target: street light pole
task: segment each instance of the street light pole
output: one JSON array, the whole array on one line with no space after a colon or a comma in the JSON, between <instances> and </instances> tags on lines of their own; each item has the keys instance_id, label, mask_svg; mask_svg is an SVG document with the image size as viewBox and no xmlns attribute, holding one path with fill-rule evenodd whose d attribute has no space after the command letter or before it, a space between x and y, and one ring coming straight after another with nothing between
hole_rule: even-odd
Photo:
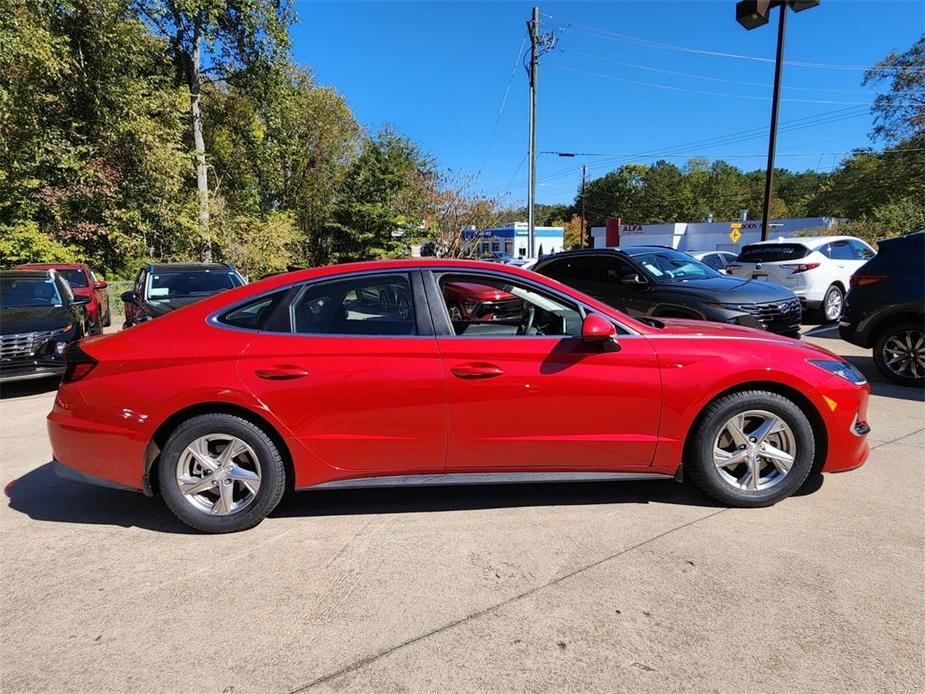
<instances>
[{"instance_id":1,"label":"street light pole","mask_svg":"<svg viewBox=\"0 0 925 694\"><path fill-rule=\"evenodd\" d=\"M586 210L585 201L586 179L586 165L582 165L581 196L581 222L580 243L579 247L583 249L585 245L586 223Z\"/></svg>"},{"instance_id":2,"label":"street light pole","mask_svg":"<svg viewBox=\"0 0 925 694\"><path fill-rule=\"evenodd\" d=\"M768 15L772 7L779 7L780 16L779 18L770 128L769 137L768 156L762 214L761 240L767 240L769 235L771 199L773 192L773 179L782 75L787 12L788 8L797 13L819 5L821 0L740 0L736 4L736 21L748 31L768 23Z\"/></svg>"},{"instance_id":3,"label":"street light pole","mask_svg":"<svg viewBox=\"0 0 925 694\"><path fill-rule=\"evenodd\" d=\"M762 216L761 241L769 240L771 202L773 191L773 182L781 87L783 64L783 53L785 40L787 11L786 5L779 8L779 18L776 56L768 150L768 155Z\"/></svg>"}]
</instances>

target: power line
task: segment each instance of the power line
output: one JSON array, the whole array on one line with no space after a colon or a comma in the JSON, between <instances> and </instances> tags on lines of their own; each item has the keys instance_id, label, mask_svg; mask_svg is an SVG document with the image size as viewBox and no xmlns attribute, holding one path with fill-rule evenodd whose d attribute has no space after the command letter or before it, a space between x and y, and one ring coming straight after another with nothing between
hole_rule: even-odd
<instances>
[{"instance_id":1,"label":"power line","mask_svg":"<svg viewBox=\"0 0 925 694\"><path fill-rule=\"evenodd\" d=\"M604 73L600 73L570 66L556 64L552 63L550 67L622 82L677 92L728 98L767 101L772 97L754 95L734 94L694 89L632 79ZM854 102L797 98L789 97L782 97L781 101L800 103L825 104L832 105L869 105L871 102Z\"/></svg>"},{"instance_id":2,"label":"power line","mask_svg":"<svg viewBox=\"0 0 925 694\"><path fill-rule=\"evenodd\" d=\"M641 38L617 32L610 31L579 23L566 21L560 28L561 31L570 30L597 38L647 47L699 55L766 63L774 63L775 59L756 56L696 48ZM836 64L787 60L786 65L794 67L849 71L865 71L870 66L860 65ZM557 19L550 15L544 15L551 19Z\"/></svg>"},{"instance_id":3,"label":"power line","mask_svg":"<svg viewBox=\"0 0 925 694\"><path fill-rule=\"evenodd\" d=\"M748 86L754 86L771 89L772 85L766 83L731 79L665 69L628 62L586 52L560 48L560 52L581 56L637 69L695 79L731 84L736 84ZM785 85L784 89L819 92L857 94L866 92L856 89L842 89L819 87L802 87Z\"/></svg>"},{"instance_id":4,"label":"power line","mask_svg":"<svg viewBox=\"0 0 925 694\"><path fill-rule=\"evenodd\" d=\"M502 98L498 113L495 120L478 170L475 178L476 182L479 180L495 137L510 91L515 75L526 45L528 39L524 38L522 41L515 57L514 64Z\"/></svg>"}]
</instances>

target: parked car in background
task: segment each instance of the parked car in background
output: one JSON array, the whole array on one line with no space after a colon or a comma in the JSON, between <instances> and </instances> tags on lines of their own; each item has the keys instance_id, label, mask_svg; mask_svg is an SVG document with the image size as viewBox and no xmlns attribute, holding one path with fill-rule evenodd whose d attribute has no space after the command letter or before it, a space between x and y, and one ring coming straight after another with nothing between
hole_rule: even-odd
<instances>
[{"instance_id":1,"label":"parked car in background","mask_svg":"<svg viewBox=\"0 0 925 694\"><path fill-rule=\"evenodd\" d=\"M877 253L861 239L844 236L822 237L795 237L755 243L744 246L735 263L727 267L727 272L738 277L773 283L786 287L796 293L806 309L819 310L825 322L835 322L841 314L851 275Z\"/></svg>"},{"instance_id":2,"label":"parked car in background","mask_svg":"<svg viewBox=\"0 0 925 694\"><path fill-rule=\"evenodd\" d=\"M522 302L513 295L489 285L461 281L445 283L443 287L444 299L452 321L486 321L519 318L522 310Z\"/></svg>"},{"instance_id":3,"label":"parked car in background","mask_svg":"<svg viewBox=\"0 0 925 694\"><path fill-rule=\"evenodd\" d=\"M133 289L122 294L125 314L124 328L155 318L176 309L193 303L213 294L246 284L244 277L230 264L218 263L169 263L144 265L137 273Z\"/></svg>"},{"instance_id":4,"label":"parked car in background","mask_svg":"<svg viewBox=\"0 0 925 694\"><path fill-rule=\"evenodd\" d=\"M737 260L738 254L728 251L687 251L687 253L696 259L714 269L722 273L726 274L726 268Z\"/></svg>"},{"instance_id":5,"label":"parked car in background","mask_svg":"<svg viewBox=\"0 0 925 694\"><path fill-rule=\"evenodd\" d=\"M67 282L55 270L13 270L0 272L0 381L4 382L58 376L64 372L65 366L63 355L68 346L88 333L89 325L86 307L90 300L87 296L73 294Z\"/></svg>"},{"instance_id":6,"label":"parked car in background","mask_svg":"<svg viewBox=\"0 0 925 694\"><path fill-rule=\"evenodd\" d=\"M903 385L918 387L925 385L925 229L902 236L878 241L879 252L851 277L844 313L839 322L839 332L842 339L859 346L873 349L874 360L881 372L893 382Z\"/></svg>"},{"instance_id":7,"label":"parked car in background","mask_svg":"<svg viewBox=\"0 0 925 694\"><path fill-rule=\"evenodd\" d=\"M772 505L799 490L811 472L839 472L862 466L868 455L866 412L870 388L861 374L841 358L817 346L732 325L687 321L641 322L549 278L496 263L418 259L331 266L277 276L215 296L134 329L89 340L69 352L68 367L47 422L57 473L69 477L161 496L180 521L205 532L230 532L255 526L277 506L285 490L498 482L689 478L724 505L751 507ZM458 325L450 320L442 287L462 283L490 286L518 298L525 306L517 319ZM373 296L400 286L413 303L404 317L390 309L352 313L341 309L350 296Z\"/></svg>"},{"instance_id":8,"label":"parked car in background","mask_svg":"<svg viewBox=\"0 0 925 694\"><path fill-rule=\"evenodd\" d=\"M104 327L111 325L110 302L107 282L99 279L86 263L51 263L49 264L21 264L14 268L18 270L46 270L53 269L68 282L74 295L88 297L89 301L86 305L86 310L90 323L89 334L101 334Z\"/></svg>"},{"instance_id":9,"label":"parked car in background","mask_svg":"<svg viewBox=\"0 0 925 694\"><path fill-rule=\"evenodd\" d=\"M538 273L549 276L590 295L631 315L659 318L686 318L736 324L799 338L801 314L800 302L790 290L776 285L730 277L722 274L682 252L660 246L639 246L620 249L598 249L565 252L541 258L532 269Z\"/></svg>"}]
</instances>

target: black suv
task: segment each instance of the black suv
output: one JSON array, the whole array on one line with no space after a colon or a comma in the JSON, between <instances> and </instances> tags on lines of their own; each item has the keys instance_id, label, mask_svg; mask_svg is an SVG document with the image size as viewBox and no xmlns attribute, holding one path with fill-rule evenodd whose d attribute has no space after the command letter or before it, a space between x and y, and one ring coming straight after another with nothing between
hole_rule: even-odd
<instances>
[{"instance_id":1,"label":"black suv","mask_svg":"<svg viewBox=\"0 0 925 694\"><path fill-rule=\"evenodd\" d=\"M150 319L154 318L222 291L243 285L247 282L232 265L223 263L165 263L144 265L137 273L133 289L123 293L120 297L124 305L125 321L122 328L127 328Z\"/></svg>"},{"instance_id":2,"label":"black suv","mask_svg":"<svg viewBox=\"0 0 925 694\"><path fill-rule=\"evenodd\" d=\"M801 312L799 300L790 290L777 285L723 275L685 253L667 247L640 246L620 249L601 249L565 252L543 258L533 267L534 271L558 280L631 315L661 318L687 318L737 324L799 338Z\"/></svg>"},{"instance_id":3,"label":"black suv","mask_svg":"<svg viewBox=\"0 0 925 694\"><path fill-rule=\"evenodd\" d=\"M88 333L90 321L85 308L91 298L84 296L75 296L67 282L55 270L16 270L0 272L0 382L60 376L65 370L64 352L69 345Z\"/></svg>"},{"instance_id":4,"label":"black suv","mask_svg":"<svg viewBox=\"0 0 925 694\"><path fill-rule=\"evenodd\" d=\"M925 265L925 229L902 236L878 241L879 253L856 271L850 279L850 289L846 299L844 312L838 323L840 336L846 341L865 348L873 347L874 360L883 374L893 382L903 385L922 387L925 383Z\"/></svg>"}]
</instances>

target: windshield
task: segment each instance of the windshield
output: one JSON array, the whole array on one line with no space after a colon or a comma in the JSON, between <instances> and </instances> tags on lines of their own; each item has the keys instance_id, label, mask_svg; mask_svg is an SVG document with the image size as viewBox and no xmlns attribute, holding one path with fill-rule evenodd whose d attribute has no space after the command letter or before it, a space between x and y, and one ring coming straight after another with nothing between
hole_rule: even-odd
<instances>
[{"instance_id":1,"label":"windshield","mask_svg":"<svg viewBox=\"0 0 925 694\"><path fill-rule=\"evenodd\" d=\"M690 256L680 252L667 249L638 255L632 255L633 259L643 267L648 274L658 281L663 282L676 282L723 277L720 273Z\"/></svg>"},{"instance_id":2,"label":"windshield","mask_svg":"<svg viewBox=\"0 0 925 694\"><path fill-rule=\"evenodd\" d=\"M86 288L88 285L86 277L81 269L58 269L57 272L69 283L72 288Z\"/></svg>"},{"instance_id":3,"label":"windshield","mask_svg":"<svg viewBox=\"0 0 925 694\"><path fill-rule=\"evenodd\" d=\"M235 272L227 271L198 270L182 272L163 272L151 275L149 297L152 301L168 301L174 298L200 296L205 296L238 286L243 283Z\"/></svg>"},{"instance_id":4,"label":"windshield","mask_svg":"<svg viewBox=\"0 0 925 694\"><path fill-rule=\"evenodd\" d=\"M63 306L62 298L54 280L49 278L26 278L4 277L0 279L0 305L4 308L53 306L58 307Z\"/></svg>"},{"instance_id":5,"label":"windshield","mask_svg":"<svg viewBox=\"0 0 925 694\"><path fill-rule=\"evenodd\" d=\"M745 246L738 257L738 261L743 262L758 263L762 263L782 261L798 259L803 257L808 253L808 249L804 245L792 243L790 244L760 244Z\"/></svg>"}]
</instances>

